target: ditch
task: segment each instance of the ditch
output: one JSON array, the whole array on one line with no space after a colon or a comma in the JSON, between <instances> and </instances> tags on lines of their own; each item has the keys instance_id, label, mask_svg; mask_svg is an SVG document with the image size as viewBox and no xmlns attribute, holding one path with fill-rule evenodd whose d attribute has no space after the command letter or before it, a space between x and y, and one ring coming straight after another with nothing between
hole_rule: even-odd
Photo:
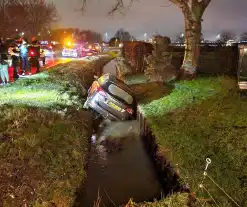
<instances>
[{"instance_id":1,"label":"ditch","mask_svg":"<svg viewBox=\"0 0 247 207\"><path fill-rule=\"evenodd\" d=\"M88 206L105 206L109 207L114 206L120 206L126 204L132 198L135 202L152 201L156 199L160 199L164 194L167 195L170 191L171 184L162 182L161 176L169 175L169 173L163 174L158 170L152 156L152 152L148 151L147 145L140 135L140 129L139 122L135 120L136 121L112 122L102 121L95 133L91 138L91 148L88 161L86 182L83 186L83 190L79 190L76 201L74 206ZM115 65L113 60L105 66L103 72L115 74Z\"/></svg>"}]
</instances>

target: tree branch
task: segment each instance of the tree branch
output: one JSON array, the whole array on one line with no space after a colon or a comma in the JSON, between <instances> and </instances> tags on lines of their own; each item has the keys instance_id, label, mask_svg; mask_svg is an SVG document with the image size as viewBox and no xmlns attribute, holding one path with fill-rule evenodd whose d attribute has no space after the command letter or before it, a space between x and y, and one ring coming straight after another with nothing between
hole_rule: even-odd
<instances>
[{"instance_id":1,"label":"tree branch","mask_svg":"<svg viewBox=\"0 0 247 207\"><path fill-rule=\"evenodd\" d=\"M128 5L125 5L124 0L115 0L115 2L112 8L108 13L109 16L111 16L115 13L118 12L123 15L124 15L123 9L126 8L130 9L134 2L135 1L139 1L137 0L130 0ZM78 0L81 2L81 6L80 9L79 9L75 11L80 11L84 13L86 11L86 7L89 0Z\"/></svg>"},{"instance_id":2,"label":"tree branch","mask_svg":"<svg viewBox=\"0 0 247 207\"><path fill-rule=\"evenodd\" d=\"M204 0L202 1L204 4L205 9L209 4L211 1L212 0Z\"/></svg>"},{"instance_id":3,"label":"tree branch","mask_svg":"<svg viewBox=\"0 0 247 207\"><path fill-rule=\"evenodd\" d=\"M181 8L183 8L185 4L186 3L181 0L169 0L170 2L176 5Z\"/></svg>"}]
</instances>

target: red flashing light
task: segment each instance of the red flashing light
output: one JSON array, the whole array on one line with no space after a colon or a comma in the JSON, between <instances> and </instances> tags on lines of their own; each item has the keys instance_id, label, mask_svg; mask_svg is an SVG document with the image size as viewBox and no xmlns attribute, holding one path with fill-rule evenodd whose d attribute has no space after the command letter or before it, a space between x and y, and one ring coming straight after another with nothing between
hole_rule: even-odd
<instances>
[{"instance_id":1,"label":"red flashing light","mask_svg":"<svg viewBox=\"0 0 247 207\"><path fill-rule=\"evenodd\" d=\"M105 92L102 88L103 87L98 87L97 90L98 93L102 96L106 97L106 93Z\"/></svg>"},{"instance_id":2,"label":"red flashing light","mask_svg":"<svg viewBox=\"0 0 247 207\"><path fill-rule=\"evenodd\" d=\"M133 114L133 110L129 108L127 108L126 111L131 114Z\"/></svg>"}]
</instances>

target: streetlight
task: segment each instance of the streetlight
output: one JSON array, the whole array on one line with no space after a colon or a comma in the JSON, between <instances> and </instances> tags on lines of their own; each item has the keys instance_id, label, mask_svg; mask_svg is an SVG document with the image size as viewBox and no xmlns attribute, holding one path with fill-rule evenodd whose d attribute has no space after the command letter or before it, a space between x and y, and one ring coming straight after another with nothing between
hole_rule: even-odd
<instances>
[{"instance_id":1,"label":"streetlight","mask_svg":"<svg viewBox=\"0 0 247 207\"><path fill-rule=\"evenodd\" d=\"M182 33L181 35L182 39L184 37L184 33Z\"/></svg>"},{"instance_id":2,"label":"streetlight","mask_svg":"<svg viewBox=\"0 0 247 207\"><path fill-rule=\"evenodd\" d=\"M218 41L221 37L220 32L216 37L216 38Z\"/></svg>"},{"instance_id":3,"label":"streetlight","mask_svg":"<svg viewBox=\"0 0 247 207\"><path fill-rule=\"evenodd\" d=\"M16 29L16 32L18 32L18 29Z\"/></svg>"},{"instance_id":4,"label":"streetlight","mask_svg":"<svg viewBox=\"0 0 247 207\"><path fill-rule=\"evenodd\" d=\"M108 33L106 31L105 36L105 40L107 43L108 39Z\"/></svg>"},{"instance_id":5,"label":"streetlight","mask_svg":"<svg viewBox=\"0 0 247 207\"><path fill-rule=\"evenodd\" d=\"M25 33L23 32L21 34L23 37Z\"/></svg>"},{"instance_id":6,"label":"streetlight","mask_svg":"<svg viewBox=\"0 0 247 207\"><path fill-rule=\"evenodd\" d=\"M144 35L144 39L146 43L147 34L146 32Z\"/></svg>"}]
</instances>

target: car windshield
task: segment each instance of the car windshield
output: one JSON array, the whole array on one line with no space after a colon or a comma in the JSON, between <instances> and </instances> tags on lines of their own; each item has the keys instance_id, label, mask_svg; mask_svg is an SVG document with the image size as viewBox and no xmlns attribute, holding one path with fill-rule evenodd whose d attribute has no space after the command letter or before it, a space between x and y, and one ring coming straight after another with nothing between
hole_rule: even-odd
<instances>
[{"instance_id":1,"label":"car windshield","mask_svg":"<svg viewBox=\"0 0 247 207\"><path fill-rule=\"evenodd\" d=\"M109 92L113 95L117 97L122 100L128 104L132 104L133 102L133 97L125 91L116 85L114 84L110 84L108 88Z\"/></svg>"}]
</instances>

